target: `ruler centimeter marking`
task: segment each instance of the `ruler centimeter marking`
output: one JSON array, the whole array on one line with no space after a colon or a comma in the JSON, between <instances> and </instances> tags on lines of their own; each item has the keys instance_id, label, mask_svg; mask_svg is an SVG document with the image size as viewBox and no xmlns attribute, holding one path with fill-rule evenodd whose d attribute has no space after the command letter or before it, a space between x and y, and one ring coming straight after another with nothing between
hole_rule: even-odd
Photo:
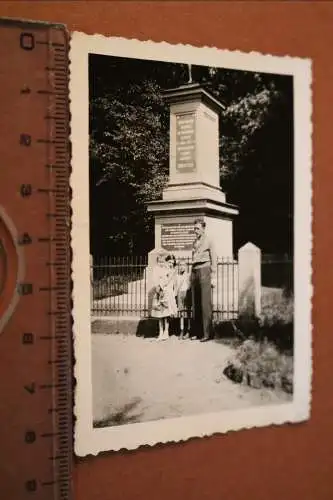
<instances>
[{"instance_id":1,"label":"ruler centimeter marking","mask_svg":"<svg viewBox=\"0 0 333 500\"><path fill-rule=\"evenodd\" d=\"M69 231L70 221L69 198L69 161L68 50L66 32L58 26L7 21L0 24L0 35L20 47L20 53L11 64L12 75L15 71L15 81L20 83L20 91L15 101L18 122L23 109L32 111L31 126L26 119L17 141L18 155L26 167L16 175L23 181L18 187L21 203L16 197L16 207L8 206L7 212L16 211L20 205L21 213L16 222L21 234L17 242L25 251L26 280L16 284L20 302L13 314L13 323L22 324L21 312L26 306L23 301L29 301L32 316L44 306L44 316L39 323L44 329L29 327L29 317L26 317L26 331L22 333L22 345L31 350L30 358L27 350L23 355L29 364L34 365L32 356L39 356L38 363L40 368L31 373L31 380L25 380L21 404L27 422L22 443L23 449L16 452L22 455L11 457L13 469L20 468L21 486L16 500L31 498L35 500L68 500L72 499L71 482L72 438L72 358L70 328L70 274ZM22 464L25 455L35 462L35 474L26 476ZM42 210L45 218L40 227L30 220L34 213L39 220ZM24 73L24 69L31 64L35 72L31 74ZM18 169L18 165L10 164L5 168ZM8 190L14 188L8 180ZM26 221L21 215L26 209ZM27 99L31 99L31 109L27 103ZM35 424L29 414L35 415ZM25 422L19 419L18 423L24 426ZM29 205L21 205L25 199ZM25 469L33 469L29 463ZM37 399L34 407L34 395Z\"/></svg>"}]
</instances>

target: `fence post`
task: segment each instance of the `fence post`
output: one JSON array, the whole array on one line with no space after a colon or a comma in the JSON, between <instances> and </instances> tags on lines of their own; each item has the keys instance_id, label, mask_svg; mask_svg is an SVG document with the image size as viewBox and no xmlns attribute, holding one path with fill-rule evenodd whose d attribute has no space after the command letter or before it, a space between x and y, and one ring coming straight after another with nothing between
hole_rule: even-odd
<instances>
[{"instance_id":1,"label":"fence post","mask_svg":"<svg viewBox=\"0 0 333 500\"><path fill-rule=\"evenodd\" d=\"M261 249L249 242L239 249L238 256L239 308L239 316L255 317L259 317L261 313Z\"/></svg>"}]
</instances>

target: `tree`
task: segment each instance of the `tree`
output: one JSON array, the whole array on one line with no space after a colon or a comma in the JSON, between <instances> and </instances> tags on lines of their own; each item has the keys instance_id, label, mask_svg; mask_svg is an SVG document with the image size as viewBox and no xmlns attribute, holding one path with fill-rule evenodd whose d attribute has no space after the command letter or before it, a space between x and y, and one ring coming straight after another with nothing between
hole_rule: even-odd
<instances>
[{"instance_id":1,"label":"tree","mask_svg":"<svg viewBox=\"0 0 333 500\"><path fill-rule=\"evenodd\" d=\"M238 247L250 240L262 248L264 252L292 253L293 241L293 86L292 77L260 73L208 68L201 77L210 91L227 106L221 118L220 143L220 168L221 184L231 202L238 204L240 208L240 215L235 224L235 242Z\"/></svg>"},{"instance_id":2,"label":"tree","mask_svg":"<svg viewBox=\"0 0 333 500\"><path fill-rule=\"evenodd\" d=\"M155 81L146 79L139 82L131 81L126 85L109 88L104 84L103 92L91 97L91 122L90 149L92 197L93 223L94 234L92 240L95 244L93 250L98 251L98 247L111 247L114 252L123 254L137 252L141 248L145 254L147 243L152 244L152 221L145 208L146 202L159 198L168 179L168 132L167 111L161 96L161 89ZM101 225L99 220L104 219L106 213L109 221Z\"/></svg>"},{"instance_id":3,"label":"tree","mask_svg":"<svg viewBox=\"0 0 333 500\"><path fill-rule=\"evenodd\" d=\"M92 224L91 229L92 253L97 254L105 253L120 254L144 254L153 247L153 230L152 221L146 209L146 203L160 198L168 177L169 109L163 100L162 89L175 87L188 81L187 65L161 62L99 56L91 56L90 67L90 167ZM292 247L293 159L292 142L292 78L284 76L193 66L192 71L194 81L202 83L212 93L227 106L220 123L220 164L221 184L230 201L240 205L240 215L236 222L235 239L236 247L249 239L266 251L274 251L277 247L284 251L290 251Z\"/></svg>"}]
</instances>

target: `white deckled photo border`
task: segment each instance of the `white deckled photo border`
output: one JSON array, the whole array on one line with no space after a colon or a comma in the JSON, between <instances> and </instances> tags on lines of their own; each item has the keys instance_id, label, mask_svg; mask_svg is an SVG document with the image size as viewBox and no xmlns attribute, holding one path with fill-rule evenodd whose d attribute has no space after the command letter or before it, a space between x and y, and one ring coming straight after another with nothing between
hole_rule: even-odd
<instances>
[{"instance_id":1,"label":"white deckled photo border","mask_svg":"<svg viewBox=\"0 0 333 500\"><path fill-rule=\"evenodd\" d=\"M76 418L75 429L75 452L78 456L95 455L104 451L132 450L142 445L182 441L195 437L200 437L248 428L299 422L308 420L310 416L312 368L312 326L311 321L312 277L311 268L312 230L312 60L294 57L265 55L256 52L246 53L213 48L142 41L74 32L71 37L70 50L70 94L72 165L71 183L72 195L72 231L71 236L72 254L73 306L72 310L75 360L74 375L76 380L74 413ZM294 395L291 403L230 411L103 428L93 429L92 398L90 285L89 224L89 99L88 54L100 54L113 56L176 62L243 70L293 75L294 79L294 248L294 284L295 288L294 319Z\"/></svg>"}]
</instances>

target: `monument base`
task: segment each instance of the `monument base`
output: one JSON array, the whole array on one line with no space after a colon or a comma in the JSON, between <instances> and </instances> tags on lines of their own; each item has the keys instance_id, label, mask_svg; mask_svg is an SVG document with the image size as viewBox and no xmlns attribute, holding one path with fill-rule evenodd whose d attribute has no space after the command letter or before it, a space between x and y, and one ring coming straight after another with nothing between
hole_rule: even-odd
<instances>
[{"instance_id":1,"label":"monument base","mask_svg":"<svg viewBox=\"0 0 333 500\"><path fill-rule=\"evenodd\" d=\"M155 222L155 247L151 254L154 254L159 251L163 251L174 254L176 258L185 257L190 257L194 239L194 221L199 218L206 222L206 232L213 241L218 257L233 258L233 217L238 214L237 208L233 205L210 199L194 198L183 199L163 200L150 203L148 207L148 211L154 214Z\"/></svg>"},{"instance_id":2,"label":"monument base","mask_svg":"<svg viewBox=\"0 0 333 500\"><path fill-rule=\"evenodd\" d=\"M214 244L217 257L232 260L233 258L233 221L229 218L219 218L208 214L202 211L196 213L177 215L177 217L172 210L172 215L165 214L162 216L155 215L155 248L148 253L148 265L146 270L147 286L147 291L151 290L153 271L157 261L157 257L162 253L174 255L178 261L180 258L191 259L194 236L194 219L199 218L206 222L206 232L210 237Z\"/></svg>"},{"instance_id":3,"label":"monument base","mask_svg":"<svg viewBox=\"0 0 333 500\"><path fill-rule=\"evenodd\" d=\"M152 295L151 297L152 285L153 269L156 264L157 257L161 252L175 255L176 259L185 258L191 258L194 236L194 223L195 219L200 218L206 222L206 231L214 243L218 258L233 259L233 216L237 214L238 210L233 206L228 204L218 203L211 200L193 199L188 200L170 201L164 201L152 202L148 207L149 213L154 213L155 219L155 248L148 253L148 265L146 271L148 298L148 304L150 310Z\"/></svg>"},{"instance_id":4,"label":"monument base","mask_svg":"<svg viewBox=\"0 0 333 500\"><path fill-rule=\"evenodd\" d=\"M176 259L185 258L191 259L193 243L195 237L194 230L194 222L198 217L206 223L206 232L213 242L218 259L224 259L233 262L233 216L239 212L232 205L215 203L211 200L191 200L172 202L155 202L148 207L149 211L154 213L155 219L155 247L148 255L148 265L146 271L148 298L148 307L150 311L153 291L153 271L159 254L163 253L175 255ZM219 290L214 289L213 302L215 309L221 308L228 311L233 314L235 309L234 302L237 295L237 277L235 273L236 268L232 265L218 266L217 280L220 285Z\"/></svg>"}]
</instances>

